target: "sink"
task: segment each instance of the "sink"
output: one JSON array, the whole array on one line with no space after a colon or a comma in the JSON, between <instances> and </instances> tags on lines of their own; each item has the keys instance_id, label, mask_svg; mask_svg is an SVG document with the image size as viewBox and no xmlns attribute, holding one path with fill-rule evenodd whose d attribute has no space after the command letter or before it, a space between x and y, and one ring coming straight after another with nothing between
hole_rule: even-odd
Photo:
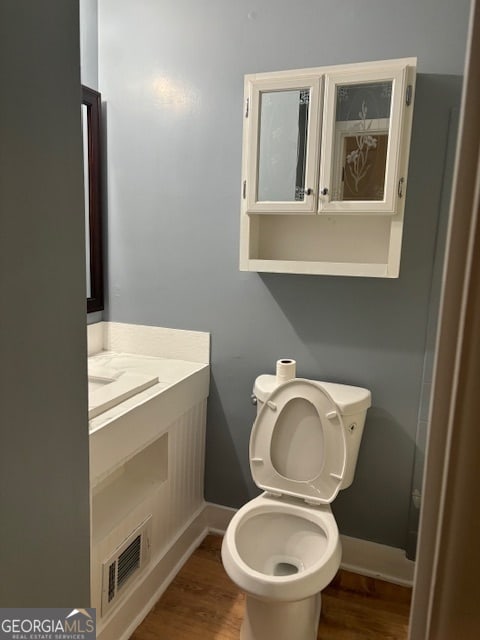
<instances>
[{"instance_id":1,"label":"sink","mask_svg":"<svg viewBox=\"0 0 480 640\"><path fill-rule=\"evenodd\" d=\"M88 415L90 419L95 417L146 389L158 383L158 376L134 371L124 371L107 367L91 364L89 362L88 377L88 386L89 400Z\"/></svg>"}]
</instances>

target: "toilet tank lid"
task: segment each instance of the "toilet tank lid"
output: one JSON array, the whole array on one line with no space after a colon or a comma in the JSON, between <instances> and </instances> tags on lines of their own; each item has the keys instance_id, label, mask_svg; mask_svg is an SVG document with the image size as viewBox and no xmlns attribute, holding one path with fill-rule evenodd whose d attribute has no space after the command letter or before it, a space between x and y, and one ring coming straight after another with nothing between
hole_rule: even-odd
<instances>
[{"instance_id":1,"label":"toilet tank lid","mask_svg":"<svg viewBox=\"0 0 480 640\"><path fill-rule=\"evenodd\" d=\"M329 382L315 381L324 387L338 407L341 414L345 416L355 414L362 411L366 411L371 405L371 394L369 390L359 387ZM275 375L263 374L256 378L253 389L253 393L261 402L265 402L268 397L279 385Z\"/></svg>"}]
</instances>

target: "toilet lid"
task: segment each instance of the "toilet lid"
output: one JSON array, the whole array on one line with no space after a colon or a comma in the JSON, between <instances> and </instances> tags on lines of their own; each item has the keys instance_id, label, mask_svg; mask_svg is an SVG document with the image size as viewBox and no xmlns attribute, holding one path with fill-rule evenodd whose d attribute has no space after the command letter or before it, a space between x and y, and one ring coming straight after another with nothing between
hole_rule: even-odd
<instances>
[{"instance_id":1,"label":"toilet lid","mask_svg":"<svg viewBox=\"0 0 480 640\"><path fill-rule=\"evenodd\" d=\"M254 422L250 439L250 465L253 478L258 487L277 495L285 494L301 498L312 504L330 503L337 495L345 473L346 450L344 425L338 408L326 390L318 382L302 379L293 379L277 387L269 396Z\"/></svg>"}]
</instances>

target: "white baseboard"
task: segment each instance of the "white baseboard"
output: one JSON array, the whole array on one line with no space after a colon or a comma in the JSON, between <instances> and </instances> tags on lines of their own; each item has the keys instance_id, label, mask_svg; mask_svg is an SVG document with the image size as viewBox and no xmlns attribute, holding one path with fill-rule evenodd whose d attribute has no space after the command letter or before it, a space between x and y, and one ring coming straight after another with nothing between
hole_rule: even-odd
<instances>
[{"instance_id":1,"label":"white baseboard","mask_svg":"<svg viewBox=\"0 0 480 640\"><path fill-rule=\"evenodd\" d=\"M342 549L342 559L341 568L356 573L377 578L392 583L409 587L413 587L415 563L407 558L403 549L393 547L364 540L341 535Z\"/></svg>"},{"instance_id":2,"label":"white baseboard","mask_svg":"<svg viewBox=\"0 0 480 640\"><path fill-rule=\"evenodd\" d=\"M236 512L236 509L207 502L205 505L205 517L209 532L212 533L222 535L224 534L230 521Z\"/></svg>"},{"instance_id":3,"label":"white baseboard","mask_svg":"<svg viewBox=\"0 0 480 640\"><path fill-rule=\"evenodd\" d=\"M342 557L341 568L359 574L373 577L396 584L409 587L413 585L415 563L407 559L404 550L364 540L341 535L342 549ZM205 509L205 515L209 532L223 534L236 510L231 508L207 502Z\"/></svg>"}]
</instances>

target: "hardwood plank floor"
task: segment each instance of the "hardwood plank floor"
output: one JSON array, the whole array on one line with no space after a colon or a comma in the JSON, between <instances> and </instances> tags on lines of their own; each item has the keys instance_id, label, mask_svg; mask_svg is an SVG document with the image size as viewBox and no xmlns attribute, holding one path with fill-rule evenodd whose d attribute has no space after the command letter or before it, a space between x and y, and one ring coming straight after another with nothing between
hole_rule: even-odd
<instances>
[{"instance_id":1,"label":"hardwood plank floor","mask_svg":"<svg viewBox=\"0 0 480 640\"><path fill-rule=\"evenodd\" d=\"M222 537L209 535L187 562L162 597L132 636L130 640L238 640L243 613L244 597L230 580L223 569L220 554ZM322 611L317 640L406 640L408 633L408 621L411 593L410 589L341 570L322 595Z\"/></svg>"}]
</instances>

